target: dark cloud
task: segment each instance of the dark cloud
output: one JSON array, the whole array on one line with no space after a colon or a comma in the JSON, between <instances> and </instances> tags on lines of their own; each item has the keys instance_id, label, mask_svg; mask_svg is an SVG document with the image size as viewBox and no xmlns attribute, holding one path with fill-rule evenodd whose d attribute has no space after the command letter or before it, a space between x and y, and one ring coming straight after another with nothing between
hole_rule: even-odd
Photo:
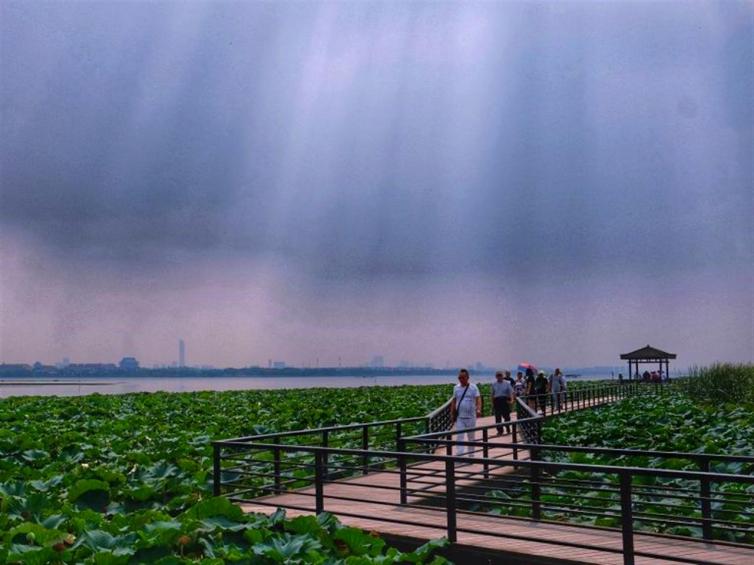
<instances>
[{"instance_id":1,"label":"dark cloud","mask_svg":"<svg viewBox=\"0 0 754 565\"><path fill-rule=\"evenodd\" d=\"M75 261L99 259L148 270L150 266L227 254L248 260L273 255L318 276L361 279L425 276L460 270L527 278L554 270L568 274L636 268L649 272L742 266L752 259L749 221L752 183L752 16L746 4L475 5L313 4L293 8L272 4L37 4L5 2L2 9L2 224Z\"/></svg>"}]
</instances>

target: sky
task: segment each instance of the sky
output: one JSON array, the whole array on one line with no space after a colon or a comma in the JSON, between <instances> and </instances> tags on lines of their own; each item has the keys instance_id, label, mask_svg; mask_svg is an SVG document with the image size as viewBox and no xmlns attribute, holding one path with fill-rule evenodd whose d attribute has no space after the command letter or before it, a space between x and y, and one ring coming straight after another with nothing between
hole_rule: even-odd
<instances>
[{"instance_id":1,"label":"sky","mask_svg":"<svg viewBox=\"0 0 754 565\"><path fill-rule=\"evenodd\" d=\"M379 354L391 365L401 360L453 367L478 361L499 367L525 360L547 366L620 365L619 355L648 344L678 354L677 366L754 359L754 3L733 1L551 2L40 2L4 0L0 13L0 362L111 362L132 354L145 365L174 363L180 337L186 341L188 363L243 367L280 359L294 366L363 364Z\"/></svg>"}]
</instances>

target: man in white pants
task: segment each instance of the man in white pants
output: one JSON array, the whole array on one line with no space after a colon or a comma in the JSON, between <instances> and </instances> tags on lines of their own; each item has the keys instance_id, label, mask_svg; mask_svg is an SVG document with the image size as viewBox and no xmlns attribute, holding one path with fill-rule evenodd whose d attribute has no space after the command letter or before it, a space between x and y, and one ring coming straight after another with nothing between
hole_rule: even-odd
<instances>
[{"instance_id":1,"label":"man in white pants","mask_svg":"<svg viewBox=\"0 0 754 565\"><path fill-rule=\"evenodd\" d=\"M456 421L457 441L475 441L476 431L467 431L476 427L476 418L481 416L481 397L477 386L469 383L469 373L467 369L461 369L458 376L459 384L455 385L451 405L451 416ZM474 446L458 445L456 455L461 456L468 455L473 457Z\"/></svg>"}]
</instances>

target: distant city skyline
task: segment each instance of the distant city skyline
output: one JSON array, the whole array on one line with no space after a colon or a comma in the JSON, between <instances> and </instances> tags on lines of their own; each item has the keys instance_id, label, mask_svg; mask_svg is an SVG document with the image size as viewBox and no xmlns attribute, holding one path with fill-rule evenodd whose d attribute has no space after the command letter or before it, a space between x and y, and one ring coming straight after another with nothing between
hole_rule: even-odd
<instances>
[{"instance_id":1,"label":"distant city skyline","mask_svg":"<svg viewBox=\"0 0 754 565\"><path fill-rule=\"evenodd\" d=\"M146 366L176 363L176 340L185 340L190 365L243 366L279 361L291 365L356 366L373 360L429 362L438 367L526 361L549 366L607 365L646 343L677 354L676 366L754 360L754 5L750 2L208 2L32 2L6 0L0 11L0 362L115 360L132 355Z\"/></svg>"}]
</instances>

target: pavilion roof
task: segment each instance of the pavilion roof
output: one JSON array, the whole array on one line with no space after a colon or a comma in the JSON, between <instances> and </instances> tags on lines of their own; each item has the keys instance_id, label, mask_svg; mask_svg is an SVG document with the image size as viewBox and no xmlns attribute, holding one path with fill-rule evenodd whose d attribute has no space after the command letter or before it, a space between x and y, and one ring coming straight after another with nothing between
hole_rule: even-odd
<instances>
[{"instance_id":1,"label":"pavilion roof","mask_svg":"<svg viewBox=\"0 0 754 565\"><path fill-rule=\"evenodd\" d=\"M620 358L624 360L645 360L650 359L654 360L661 359L676 359L676 354L666 352L653 347L648 344L648 345L634 351L620 355Z\"/></svg>"}]
</instances>

